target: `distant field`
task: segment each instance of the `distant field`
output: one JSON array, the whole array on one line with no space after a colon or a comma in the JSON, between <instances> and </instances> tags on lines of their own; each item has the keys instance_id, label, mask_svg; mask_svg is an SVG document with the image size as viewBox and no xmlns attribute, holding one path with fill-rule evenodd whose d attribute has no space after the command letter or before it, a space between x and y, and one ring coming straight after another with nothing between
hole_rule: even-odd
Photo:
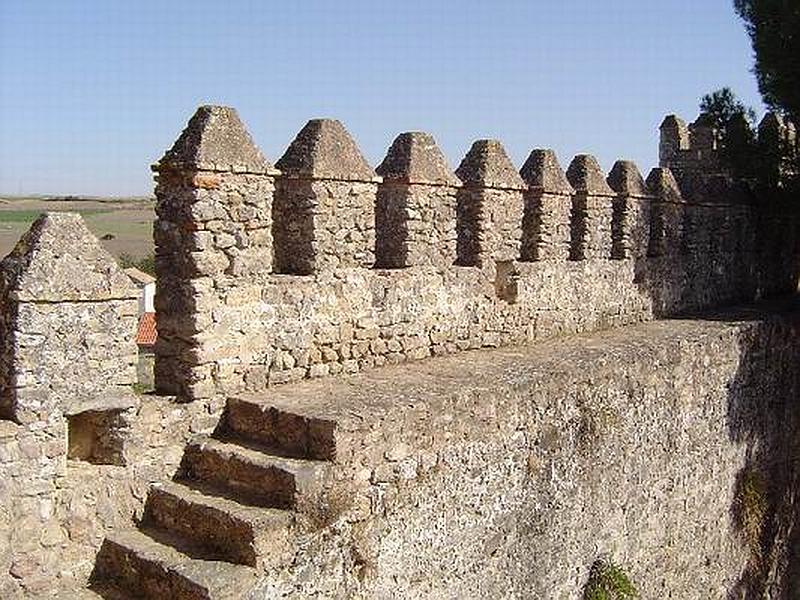
<instances>
[{"instance_id":1,"label":"distant field","mask_svg":"<svg viewBox=\"0 0 800 600\"><path fill-rule=\"evenodd\" d=\"M152 226L155 217L153 200L145 198L88 198L20 197L0 196L0 256L5 256L14 246L19 238L42 212L59 211L77 212L82 215L87 225L111 253L118 257L124 254L140 258L153 253Z\"/></svg>"}]
</instances>

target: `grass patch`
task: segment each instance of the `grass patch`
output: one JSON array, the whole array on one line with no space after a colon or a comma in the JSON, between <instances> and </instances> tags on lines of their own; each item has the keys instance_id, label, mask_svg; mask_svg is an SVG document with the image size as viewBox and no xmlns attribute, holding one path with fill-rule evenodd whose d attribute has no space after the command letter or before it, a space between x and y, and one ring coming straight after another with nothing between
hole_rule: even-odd
<instances>
[{"instance_id":1,"label":"grass patch","mask_svg":"<svg viewBox=\"0 0 800 600\"><path fill-rule=\"evenodd\" d=\"M0 210L0 222L13 223L31 223L45 211L41 210ZM85 217L97 214L112 212L110 209L86 209L68 212L77 212Z\"/></svg>"},{"instance_id":2,"label":"grass patch","mask_svg":"<svg viewBox=\"0 0 800 600\"><path fill-rule=\"evenodd\" d=\"M138 258L124 252L119 258L119 262L123 269L133 267L153 276L155 276L155 262L154 255L150 254L144 257Z\"/></svg>"},{"instance_id":3,"label":"grass patch","mask_svg":"<svg viewBox=\"0 0 800 600\"><path fill-rule=\"evenodd\" d=\"M601 559L593 562L583 596L583 600L631 600L639 597L637 589L622 568L612 562Z\"/></svg>"}]
</instances>

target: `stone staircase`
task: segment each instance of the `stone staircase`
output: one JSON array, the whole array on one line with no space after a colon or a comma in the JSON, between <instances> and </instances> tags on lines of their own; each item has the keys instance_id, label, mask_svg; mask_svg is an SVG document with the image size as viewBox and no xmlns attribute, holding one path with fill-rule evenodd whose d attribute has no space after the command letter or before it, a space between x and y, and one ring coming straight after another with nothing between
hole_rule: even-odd
<instances>
[{"instance_id":1,"label":"stone staircase","mask_svg":"<svg viewBox=\"0 0 800 600\"><path fill-rule=\"evenodd\" d=\"M289 563L293 555L295 536L312 528L314 510L320 507L335 450L334 426L331 422L291 414L255 402L230 399L214 434L196 437L187 444L178 473L172 481L154 485L149 492L141 521L133 528L109 533L98 554L92 578L92 589L104 599L134 598L186 600L244 598L259 571Z\"/></svg>"}]
</instances>

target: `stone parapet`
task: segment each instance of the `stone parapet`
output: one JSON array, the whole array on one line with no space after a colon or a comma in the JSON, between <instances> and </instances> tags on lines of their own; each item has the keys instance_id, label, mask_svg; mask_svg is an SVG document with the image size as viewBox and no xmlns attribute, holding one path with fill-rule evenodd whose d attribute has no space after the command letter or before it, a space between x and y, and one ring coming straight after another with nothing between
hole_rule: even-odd
<instances>
[{"instance_id":1,"label":"stone parapet","mask_svg":"<svg viewBox=\"0 0 800 600\"><path fill-rule=\"evenodd\" d=\"M620 160L607 177L591 155L576 156L565 175L552 151L534 150L518 175L499 142L484 140L475 143L454 175L431 136L420 132L401 133L395 140L375 175L340 122L314 119L301 131L281 160L271 224L268 217L273 177L265 158L260 161L265 174L202 172L223 178L217 189L203 179L186 185L186 179L167 180L159 170L159 216L155 232L175 232L172 254L162 250L161 295L156 375L160 388L188 399L206 398L308 378L316 378L467 350L539 340L569 332L590 331L789 289L798 269L794 258L764 270L757 234L767 224L757 201L723 180L697 182L688 201L668 168L655 169L645 182L634 164ZM263 212L246 213L205 211L207 195L227 207L239 177L244 177L242 197L259 199ZM195 136L191 139L244 139L243 157L261 156L245 134ZM781 232L774 251L796 256L790 228ZM226 112L219 124L240 132L241 124ZM205 151L188 151L182 142L183 154L203 156ZM235 262L252 250L252 261ZM227 149L223 163L236 162Z\"/></svg>"}]
</instances>

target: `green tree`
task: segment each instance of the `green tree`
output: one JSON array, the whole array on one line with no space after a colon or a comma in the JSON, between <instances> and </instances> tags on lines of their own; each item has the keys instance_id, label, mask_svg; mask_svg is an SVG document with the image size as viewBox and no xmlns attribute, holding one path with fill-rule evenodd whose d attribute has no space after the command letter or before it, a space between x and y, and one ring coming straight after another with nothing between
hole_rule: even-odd
<instances>
[{"instance_id":1,"label":"green tree","mask_svg":"<svg viewBox=\"0 0 800 600\"><path fill-rule=\"evenodd\" d=\"M721 131L724 131L728 124L735 117L743 117L749 124L753 125L756 117L755 112L752 108L745 105L735 94L730 88L725 87L705 95L701 98L700 105L700 110L703 115L710 119L712 125Z\"/></svg>"},{"instance_id":2,"label":"green tree","mask_svg":"<svg viewBox=\"0 0 800 600\"><path fill-rule=\"evenodd\" d=\"M759 162L757 159L758 149L753 129L756 116L753 108L746 106L729 88L725 87L702 96L700 103L701 118L709 125L714 127L718 132L718 141L720 148L720 158L736 177L749 179L758 177Z\"/></svg>"},{"instance_id":3,"label":"green tree","mask_svg":"<svg viewBox=\"0 0 800 600\"><path fill-rule=\"evenodd\" d=\"M800 2L796 0L734 0L735 9L744 22L752 43L755 56L754 71L757 77L760 92L765 102L771 109L790 116L795 123L800 122Z\"/></svg>"}]
</instances>

